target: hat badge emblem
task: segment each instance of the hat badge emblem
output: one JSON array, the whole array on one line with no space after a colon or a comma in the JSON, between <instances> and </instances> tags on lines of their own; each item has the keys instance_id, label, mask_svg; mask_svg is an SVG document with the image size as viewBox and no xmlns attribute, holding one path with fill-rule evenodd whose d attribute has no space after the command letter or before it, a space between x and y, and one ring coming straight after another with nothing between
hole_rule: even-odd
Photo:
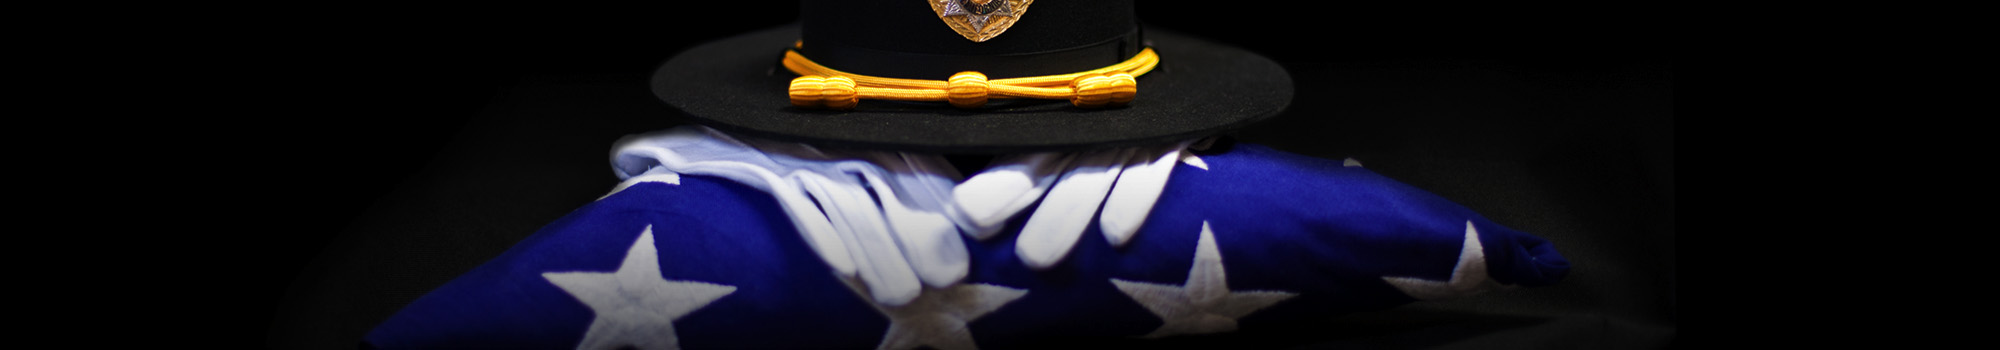
<instances>
[{"instance_id":1,"label":"hat badge emblem","mask_svg":"<svg viewBox=\"0 0 2000 350\"><path fill-rule=\"evenodd\" d=\"M950 28L967 39L976 42L983 42L1001 34L1014 24L1034 0L927 0L933 9Z\"/></svg>"}]
</instances>

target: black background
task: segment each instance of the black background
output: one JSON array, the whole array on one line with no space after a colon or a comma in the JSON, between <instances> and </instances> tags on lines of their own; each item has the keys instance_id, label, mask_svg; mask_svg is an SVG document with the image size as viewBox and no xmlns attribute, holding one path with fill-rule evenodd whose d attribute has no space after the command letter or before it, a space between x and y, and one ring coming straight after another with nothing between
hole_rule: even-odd
<instances>
[{"instance_id":1,"label":"black background","mask_svg":"<svg viewBox=\"0 0 2000 350\"><path fill-rule=\"evenodd\" d=\"M226 154L214 167L232 173L220 182L260 200L245 208L226 247L209 256L217 265L255 262L246 272L219 279L212 288L232 291L216 303L240 304L242 324L224 327L240 331L242 344L261 348L286 292L300 273L359 218L382 221L382 200L419 193L427 165L436 168L453 143L520 82L581 77L586 80L643 79L653 67L688 45L794 21L794 3L732 1L611 6L580 5L426 8L336 8L278 11L246 25L216 30L231 35L258 33L253 39L225 42L230 59L215 58L206 66L235 71L245 102L249 130L235 129L222 139L194 141L203 149ZM1632 181L1602 186L1649 189L1625 214L1665 228L1668 321L1672 321L1673 123L1671 88L1677 24L1668 8L1642 4L1502 6L1472 8L1392 7L1314 2L1154 2L1139 3L1143 22L1247 48L1287 65L1299 87L1292 112L1271 125L1240 132L1241 138L1304 154L1328 157L1423 153L1398 142L1358 134L1335 138L1305 134L1339 119L1314 114L1327 91L1317 80L1348 77L1335 72L1356 67L1478 70L1568 85L1635 87L1647 95L1602 103L1645 102L1622 121L1534 120L1551 124L1582 123L1620 131L1611 137L1641 139L1618 144L1615 156L1577 150L1567 162L1617 161L1631 172L1610 175ZM1480 201L1477 185L1419 178L1411 182L1483 211ZM603 181L574 186L608 189L617 180L594 158ZM673 125L665 115L656 124L633 125L625 134ZM1399 126L1396 121L1346 122L1340 127ZM1488 150L1441 154L1448 159L1478 157ZM1587 143L1521 146L1530 148L1603 146ZM1391 168L1377 170L1402 180L1393 171L1424 171L1423 167ZM544 222L554 216L520 219ZM574 207L579 202L548 205Z\"/></svg>"}]
</instances>

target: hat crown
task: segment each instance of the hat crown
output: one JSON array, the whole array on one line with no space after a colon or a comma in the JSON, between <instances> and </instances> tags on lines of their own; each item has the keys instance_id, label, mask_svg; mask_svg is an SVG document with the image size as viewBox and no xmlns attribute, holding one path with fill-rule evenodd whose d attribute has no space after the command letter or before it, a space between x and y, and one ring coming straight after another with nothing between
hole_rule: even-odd
<instances>
[{"instance_id":1,"label":"hat crown","mask_svg":"<svg viewBox=\"0 0 2000 350\"><path fill-rule=\"evenodd\" d=\"M801 53L828 67L859 74L914 79L941 79L959 71L978 71L995 78L1063 74L1099 68L1125 60L1143 48L1132 0L1073 0L1035 1L1014 0L1019 15L1003 32L980 43L956 32L927 1L960 2L975 6L982 5L970 0L801 0Z\"/></svg>"}]
</instances>

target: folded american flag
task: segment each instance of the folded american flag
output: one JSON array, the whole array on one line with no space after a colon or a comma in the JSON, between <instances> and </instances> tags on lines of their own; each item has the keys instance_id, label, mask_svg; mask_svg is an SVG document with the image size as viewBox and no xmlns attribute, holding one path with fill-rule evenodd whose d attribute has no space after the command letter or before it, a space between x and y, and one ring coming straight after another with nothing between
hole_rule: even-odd
<instances>
[{"instance_id":1,"label":"folded american flag","mask_svg":"<svg viewBox=\"0 0 2000 350\"><path fill-rule=\"evenodd\" d=\"M927 287L909 304L888 307L870 300L866 284L838 275L810 249L775 200L758 189L717 177L686 175L676 181L636 183L559 219L498 257L411 303L366 335L367 345L384 348L918 348L958 349L1022 347L1052 339L1083 337L1152 338L1223 332L1396 306L1417 300L1460 297L1498 288L1549 285L1568 272L1568 263L1546 240L1498 225L1461 206L1351 164L1289 154L1251 143L1211 149L1190 161L1175 164L1170 179L1133 240L1116 247L1088 231L1063 261L1043 270L1025 267L1014 246L1027 215L1013 218L998 236L965 242L972 262L965 280L946 288Z\"/></svg>"}]
</instances>

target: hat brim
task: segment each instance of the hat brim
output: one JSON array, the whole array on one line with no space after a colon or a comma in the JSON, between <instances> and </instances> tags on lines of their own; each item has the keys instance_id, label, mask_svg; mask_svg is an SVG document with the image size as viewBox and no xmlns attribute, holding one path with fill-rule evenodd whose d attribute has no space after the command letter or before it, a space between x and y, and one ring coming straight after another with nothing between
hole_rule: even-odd
<instances>
[{"instance_id":1,"label":"hat brim","mask_svg":"<svg viewBox=\"0 0 2000 350\"><path fill-rule=\"evenodd\" d=\"M794 107L786 94L790 80L797 76L780 65L781 53L799 39L799 27L795 24L750 33L696 46L669 59L655 71L650 84L657 97L695 121L724 131L778 140L811 143L824 146L943 153L1005 153L1073 150L1170 142L1236 129L1276 115L1288 106L1294 90L1289 74L1278 64L1252 52L1150 27L1145 29L1145 39L1161 58L1158 66L1138 79L1137 97L1128 106L1099 109L1077 108L1062 100L992 99L986 107L968 110L955 108L941 102L918 102L863 100L854 110L832 111Z\"/></svg>"}]
</instances>

